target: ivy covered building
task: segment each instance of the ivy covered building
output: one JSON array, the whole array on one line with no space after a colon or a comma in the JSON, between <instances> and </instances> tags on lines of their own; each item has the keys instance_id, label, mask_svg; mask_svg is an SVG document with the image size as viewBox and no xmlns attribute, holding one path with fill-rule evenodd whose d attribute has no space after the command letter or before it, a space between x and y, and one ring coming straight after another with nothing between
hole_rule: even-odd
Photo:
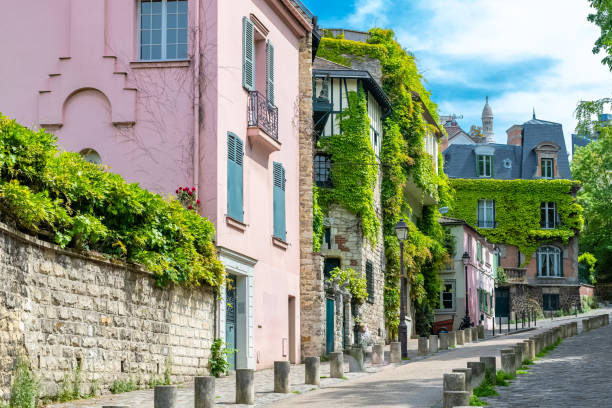
<instances>
[{"instance_id":1,"label":"ivy covered building","mask_svg":"<svg viewBox=\"0 0 612 408\"><path fill-rule=\"evenodd\" d=\"M580 184L572 181L564 137L561 124L534 118L520 125L514 125L507 130L507 144L495 143L492 134L492 111L487 101L483 113L483 127L487 143L453 143L443 152L446 172L456 192L456 200L451 215L465 220L497 247L496 262L505 272L505 282L496 289L496 310L498 316L508 316L509 312L521 313L536 310L560 310L580 306L580 284L578 280L578 234L582 226L581 207L576 203L575 196Z\"/></svg>"}]
</instances>

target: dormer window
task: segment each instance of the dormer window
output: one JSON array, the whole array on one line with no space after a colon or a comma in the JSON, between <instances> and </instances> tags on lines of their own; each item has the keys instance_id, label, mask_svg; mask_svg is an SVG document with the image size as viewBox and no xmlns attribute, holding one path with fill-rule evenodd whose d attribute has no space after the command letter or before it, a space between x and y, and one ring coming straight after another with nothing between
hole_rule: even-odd
<instances>
[{"instance_id":1,"label":"dormer window","mask_svg":"<svg viewBox=\"0 0 612 408\"><path fill-rule=\"evenodd\" d=\"M552 179L559 176L556 159L557 161L560 148L557 144L550 142L542 142L535 147L534 149L537 159L536 163L537 165L535 174L533 175L535 178Z\"/></svg>"},{"instance_id":2,"label":"dormer window","mask_svg":"<svg viewBox=\"0 0 612 408\"><path fill-rule=\"evenodd\" d=\"M544 178L550 179L554 177L554 159L550 158L542 158L541 161L541 177Z\"/></svg>"},{"instance_id":3,"label":"dormer window","mask_svg":"<svg viewBox=\"0 0 612 408\"><path fill-rule=\"evenodd\" d=\"M492 177L493 175L492 164L493 166L493 156L487 155L477 155L477 177Z\"/></svg>"}]
</instances>

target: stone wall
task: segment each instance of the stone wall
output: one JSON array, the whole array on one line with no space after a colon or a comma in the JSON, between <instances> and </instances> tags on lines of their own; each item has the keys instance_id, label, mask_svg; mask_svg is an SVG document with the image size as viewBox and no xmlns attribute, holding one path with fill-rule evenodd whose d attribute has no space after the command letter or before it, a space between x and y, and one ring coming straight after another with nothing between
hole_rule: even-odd
<instances>
[{"instance_id":1,"label":"stone wall","mask_svg":"<svg viewBox=\"0 0 612 408\"><path fill-rule=\"evenodd\" d=\"M74 376L77 366L81 368L82 392L88 393L93 379L104 391L117 379L148 382L153 378L163 378L166 369L170 370L173 381L183 382L198 374L207 373L211 342L214 335L215 295L212 289L203 287L192 289L173 286L159 288L152 274L136 267L62 249L0 225L0 266L3 272L0 286L0 396L6 397L10 389L14 364L19 355L27 357L36 375L41 381L43 396L57 395L65 376Z\"/></svg>"}]
</instances>

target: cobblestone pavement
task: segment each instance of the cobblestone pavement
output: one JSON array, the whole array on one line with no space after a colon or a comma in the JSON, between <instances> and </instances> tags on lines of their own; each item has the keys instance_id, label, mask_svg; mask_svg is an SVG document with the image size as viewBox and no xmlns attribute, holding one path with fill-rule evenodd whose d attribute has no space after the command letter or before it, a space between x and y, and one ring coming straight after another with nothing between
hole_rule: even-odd
<instances>
[{"instance_id":1,"label":"cobblestone pavement","mask_svg":"<svg viewBox=\"0 0 612 408\"><path fill-rule=\"evenodd\" d=\"M610 405L611 392L610 385L612 369L612 325L608 325L564 340L556 349L533 365L527 374L521 375L508 387L497 387L500 396L489 398L482 398L493 407L506 408L514 407L564 408L582 407L580 408L595 407L602 408Z\"/></svg>"}]
</instances>

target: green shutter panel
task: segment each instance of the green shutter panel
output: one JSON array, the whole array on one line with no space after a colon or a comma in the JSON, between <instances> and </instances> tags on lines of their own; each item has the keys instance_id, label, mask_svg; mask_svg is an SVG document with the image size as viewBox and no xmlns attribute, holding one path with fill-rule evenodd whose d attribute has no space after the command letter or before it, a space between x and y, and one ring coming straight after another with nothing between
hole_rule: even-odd
<instances>
[{"instance_id":1,"label":"green shutter panel","mask_svg":"<svg viewBox=\"0 0 612 408\"><path fill-rule=\"evenodd\" d=\"M490 156L490 170L491 178L494 178L494 156Z\"/></svg>"},{"instance_id":2,"label":"green shutter panel","mask_svg":"<svg viewBox=\"0 0 612 408\"><path fill-rule=\"evenodd\" d=\"M267 100L269 105L274 105L274 94L275 90L274 85L274 48L271 42L268 40L266 51L266 76L267 80L266 84L267 96Z\"/></svg>"},{"instance_id":3,"label":"green shutter panel","mask_svg":"<svg viewBox=\"0 0 612 408\"><path fill-rule=\"evenodd\" d=\"M243 143L237 136L231 133L228 133L228 177L227 181L228 195L227 193L228 206L227 210L230 217L243 222L244 218L243 213Z\"/></svg>"},{"instance_id":4,"label":"green shutter panel","mask_svg":"<svg viewBox=\"0 0 612 408\"><path fill-rule=\"evenodd\" d=\"M274 162L273 167L273 176L274 180L273 195L273 210L274 232L274 236L286 242L286 229L285 206L285 170L281 163Z\"/></svg>"},{"instance_id":5,"label":"green shutter panel","mask_svg":"<svg viewBox=\"0 0 612 408\"><path fill-rule=\"evenodd\" d=\"M243 85L247 90L254 91L255 89L255 55L254 32L254 24L247 17L243 17Z\"/></svg>"}]
</instances>

